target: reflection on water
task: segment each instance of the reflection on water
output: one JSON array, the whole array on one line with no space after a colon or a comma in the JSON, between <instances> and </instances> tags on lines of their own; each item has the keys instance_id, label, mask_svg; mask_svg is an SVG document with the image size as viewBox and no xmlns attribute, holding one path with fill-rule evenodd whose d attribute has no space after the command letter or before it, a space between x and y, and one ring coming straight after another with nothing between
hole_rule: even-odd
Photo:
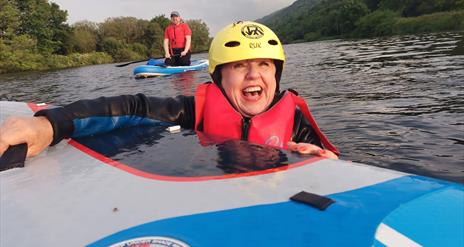
<instances>
[{"instance_id":1,"label":"reflection on water","mask_svg":"<svg viewBox=\"0 0 464 247\"><path fill-rule=\"evenodd\" d=\"M193 95L195 91L196 87L195 80L195 74L198 72L192 71L188 71L178 75L170 77L170 84L172 88L177 94L188 95Z\"/></svg>"},{"instance_id":2,"label":"reflection on water","mask_svg":"<svg viewBox=\"0 0 464 247\"><path fill-rule=\"evenodd\" d=\"M202 134L197 135L194 130L183 130L179 133L170 133L165 130L166 126L139 126L115 131L109 134L101 134L96 138L91 136L77 139L78 142L103 155L131 167L148 173L167 176L185 177L214 176L260 171L274 168L287 169L287 164L309 159L305 156L286 152L273 147L262 146L239 140L227 140Z\"/></svg>"},{"instance_id":3,"label":"reflection on water","mask_svg":"<svg viewBox=\"0 0 464 247\"><path fill-rule=\"evenodd\" d=\"M459 55L460 42L464 38L464 33L442 33L438 34L349 41L341 40L285 45L287 61L283 75L281 88L294 88L308 101L319 125L342 152L341 158L388 168L464 182L464 72L464 55ZM133 65L119 68L112 65L100 65L55 71L0 75L0 99L65 104L81 98L92 98L104 95L132 94L141 92L157 96L170 96L180 94L193 95L196 84L209 80L208 71L190 72L185 74L137 80L132 76ZM207 54L199 54L194 58L206 58Z\"/></svg>"}]
</instances>

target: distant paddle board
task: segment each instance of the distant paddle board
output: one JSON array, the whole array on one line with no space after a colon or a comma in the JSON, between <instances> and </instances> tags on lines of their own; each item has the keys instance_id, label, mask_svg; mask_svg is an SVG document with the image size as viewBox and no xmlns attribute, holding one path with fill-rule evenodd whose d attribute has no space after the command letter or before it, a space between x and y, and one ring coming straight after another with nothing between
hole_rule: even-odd
<instances>
[{"instance_id":1,"label":"distant paddle board","mask_svg":"<svg viewBox=\"0 0 464 247\"><path fill-rule=\"evenodd\" d=\"M149 60L149 64L135 67L133 73L136 78L142 78L158 76L168 75L181 73L189 71L193 71L202 70L207 68L209 63L207 59L192 60L191 65L187 66L166 66L164 63L164 59L159 59L155 60Z\"/></svg>"},{"instance_id":2,"label":"distant paddle board","mask_svg":"<svg viewBox=\"0 0 464 247\"><path fill-rule=\"evenodd\" d=\"M430 246L464 246L464 185L350 162L303 155L241 141L227 141L197 133L191 130L167 131L168 124L159 122L159 125L123 129L100 135L64 141L36 157L27 159L24 168L15 168L0 172L0 246L7 246L279 246ZM0 102L0 122L10 115L30 115L41 106L17 102Z\"/></svg>"}]
</instances>

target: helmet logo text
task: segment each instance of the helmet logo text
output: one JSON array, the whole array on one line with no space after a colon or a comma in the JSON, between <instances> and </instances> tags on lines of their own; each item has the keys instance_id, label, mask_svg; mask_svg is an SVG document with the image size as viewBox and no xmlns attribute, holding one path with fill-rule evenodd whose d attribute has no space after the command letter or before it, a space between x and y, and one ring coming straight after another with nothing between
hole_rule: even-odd
<instances>
[{"instance_id":1,"label":"helmet logo text","mask_svg":"<svg viewBox=\"0 0 464 247\"><path fill-rule=\"evenodd\" d=\"M242 27L241 31L242 35L243 35L247 38L253 39L257 39L263 37L264 33L263 29L257 25L253 24L249 24L251 25L246 25Z\"/></svg>"},{"instance_id":2,"label":"helmet logo text","mask_svg":"<svg viewBox=\"0 0 464 247\"><path fill-rule=\"evenodd\" d=\"M256 43L252 42L250 44L249 42L249 47L253 49L256 48L261 48L261 43L259 42L254 42Z\"/></svg>"}]
</instances>

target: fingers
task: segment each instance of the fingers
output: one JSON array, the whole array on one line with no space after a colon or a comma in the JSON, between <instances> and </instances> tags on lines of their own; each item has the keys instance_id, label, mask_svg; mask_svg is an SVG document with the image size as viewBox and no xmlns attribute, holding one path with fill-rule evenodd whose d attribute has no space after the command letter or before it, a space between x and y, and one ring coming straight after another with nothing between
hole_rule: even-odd
<instances>
[{"instance_id":1,"label":"fingers","mask_svg":"<svg viewBox=\"0 0 464 247\"><path fill-rule=\"evenodd\" d=\"M23 138L20 135L16 137L14 133L21 133L21 130L17 128L21 126L18 123L18 119L16 118L8 118L0 127L0 155L2 155L9 147L10 146L22 143Z\"/></svg>"},{"instance_id":2,"label":"fingers","mask_svg":"<svg viewBox=\"0 0 464 247\"><path fill-rule=\"evenodd\" d=\"M0 156L6 151L9 146L9 145L5 143L0 140Z\"/></svg>"},{"instance_id":3,"label":"fingers","mask_svg":"<svg viewBox=\"0 0 464 247\"><path fill-rule=\"evenodd\" d=\"M288 141L290 142L287 142L287 147L289 151L292 151L297 152L298 150L298 144L292 141Z\"/></svg>"},{"instance_id":4,"label":"fingers","mask_svg":"<svg viewBox=\"0 0 464 247\"><path fill-rule=\"evenodd\" d=\"M315 145L307 143L296 143L291 141L287 143L288 150L300 153L301 154L309 154L327 158L336 159L339 157L332 152L328 150L325 150Z\"/></svg>"},{"instance_id":5,"label":"fingers","mask_svg":"<svg viewBox=\"0 0 464 247\"><path fill-rule=\"evenodd\" d=\"M38 154L51 144L53 137L53 129L49 121L44 117L10 117L0 127L0 154L2 154L11 146L23 143L28 143L28 151L27 156L30 157Z\"/></svg>"},{"instance_id":6,"label":"fingers","mask_svg":"<svg viewBox=\"0 0 464 247\"><path fill-rule=\"evenodd\" d=\"M339 157L334 153L329 150L320 150L319 155L319 156L331 159L339 159Z\"/></svg>"},{"instance_id":7,"label":"fingers","mask_svg":"<svg viewBox=\"0 0 464 247\"><path fill-rule=\"evenodd\" d=\"M315 145L307 143L302 143L288 142L287 145L288 149L292 151L301 153L302 154L309 154L318 155L319 153L322 149L319 147Z\"/></svg>"},{"instance_id":8,"label":"fingers","mask_svg":"<svg viewBox=\"0 0 464 247\"><path fill-rule=\"evenodd\" d=\"M29 147L28 152L28 157L37 155L49 146L53 140L53 129L48 119L44 117L32 117L31 120L33 122L34 128L29 129L32 133L29 134L27 141Z\"/></svg>"}]
</instances>

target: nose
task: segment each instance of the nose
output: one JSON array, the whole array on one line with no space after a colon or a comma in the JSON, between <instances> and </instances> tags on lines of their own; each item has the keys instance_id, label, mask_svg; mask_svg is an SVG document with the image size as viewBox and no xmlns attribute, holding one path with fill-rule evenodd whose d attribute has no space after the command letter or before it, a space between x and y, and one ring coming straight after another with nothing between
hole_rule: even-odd
<instances>
[{"instance_id":1,"label":"nose","mask_svg":"<svg viewBox=\"0 0 464 247\"><path fill-rule=\"evenodd\" d=\"M259 78L260 76L259 66L257 64L253 63L249 63L248 66L248 70L246 78L249 80L253 80Z\"/></svg>"}]
</instances>

